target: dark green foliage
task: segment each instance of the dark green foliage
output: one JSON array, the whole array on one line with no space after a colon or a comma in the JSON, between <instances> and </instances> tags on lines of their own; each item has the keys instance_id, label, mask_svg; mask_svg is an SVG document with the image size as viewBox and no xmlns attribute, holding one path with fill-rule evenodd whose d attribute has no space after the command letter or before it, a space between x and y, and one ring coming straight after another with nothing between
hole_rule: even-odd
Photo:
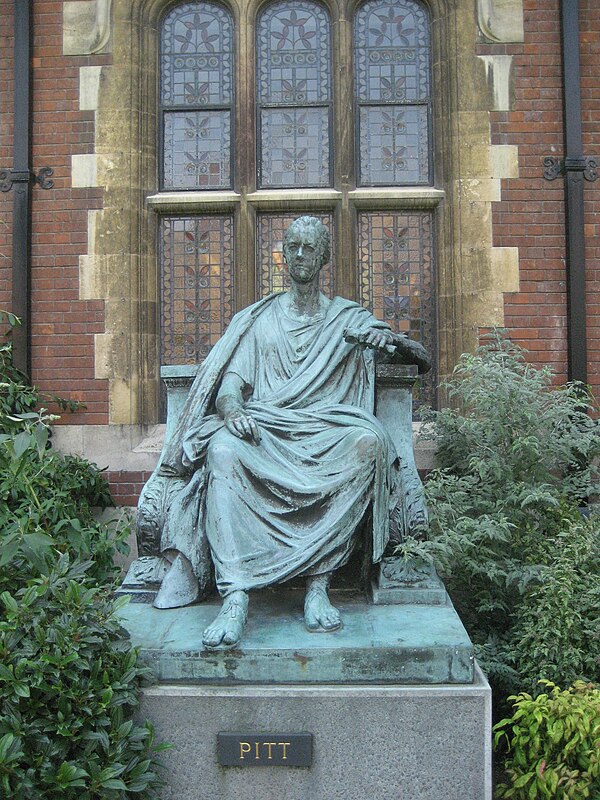
<instances>
[{"instance_id":1,"label":"dark green foliage","mask_svg":"<svg viewBox=\"0 0 600 800\"><path fill-rule=\"evenodd\" d=\"M509 782L497 787L497 797L518 800L595 800L600 796L600 689L580 681L564 692L551 682L543 681L547 690L534 698L525 692L509 698L513 705L513 715L495 725L495 742L497 746L503 742L509 754L504 767Z\"/></svg>"},{"instance_id":2,"label":"dark green foliage","mask_svg":"<svg viewBox=\"0 0 600 800\"><path fill-rule=\"evenodd\" d=\"M137 704L137 687L144 672L136 665L137 657L113 616L115 605L106 592L84 581L86 565L69 566L68 557L62 556L46 576L31 581L14 595L4 592L0 597L4 610L0 625L0 694L2 701L0 720L0 795L18 800L23 798L77 798L81 800L121 798L127 796L152 797L159 780L151 765L154 748L151 727L135 727L130 717Z\"/></svg>"},{"instance_id":3,"label":"dark green foliage","mask_svg":"<svg viewBox=\"0 0 600 800\"><path fill-rule=\"evenodd\" d=\"M600 680L600 639L596 630L600 599L598 515L583 519L579 508L598 492L596 461L600 452L600 428L590 413L593 401L577 386L553 387L550 370L538 370L525 362L522 351L496 333L473 355L463 354L447 389L461 409L432 412L426 423L438 446L437 467L425 483L431 519L431 541L411 546L413 551L436 561L460 614L476 646L477 654L497 691L502 695L525 688L534 691L538 678L550 678L568 686L576 679Z\"/></svg>"},{"instance_id":4,"label":"dark green foliage","mask_svg":"<svg viewBox=\"0 0 600 800\"><path fill-rule=\"evenodd\" d=\"M140 682L146 672L137 665L137 654L114 616L118 604L110 596L116 575L114 556L126 549L127 528L109 528L94 519L93 507L112 505L106 482L95 467L82 459L64 456L51 448L48 425L55 418L39 406L45 401L34 388L28 387L10 363L10 345L0 346L0 795L13 800L119 800L130 797L155 798L161 783L156 773L155 747L151 726L135 727L131 718L137 705Z\"/></svg>"}]
</instances>

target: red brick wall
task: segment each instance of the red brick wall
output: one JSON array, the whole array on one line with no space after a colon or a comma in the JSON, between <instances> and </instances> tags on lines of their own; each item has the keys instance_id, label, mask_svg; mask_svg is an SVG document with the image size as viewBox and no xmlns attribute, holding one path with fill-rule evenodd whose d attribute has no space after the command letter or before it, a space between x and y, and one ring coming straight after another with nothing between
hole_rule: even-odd
<instances>
[{"instance_id":1,"label":"red brick wall","mask_svg":"<svg viewBox=\"0 0 600 800\"><path fill-rule=\"evenodd\" d=\"M59 0L34 0L33 5L33 65L32 168L36 172L47 165L54 170L52 190L44 190L37 186L32 188L32 249L31 282L32 380L46 392L86 402L87 409L62 419L67 423L107 424L108 420L107 381L94 379L94 334L102 332L104 323L104 302L79 300L79 256L87 252L87 211L102 206L102 189L71 189L71 155L94 152L94 113L79 110L79 67L88 65L109 63L108 56L84 57L62 56L63 3ZM11 115L4 110L12 109L12 2L0 0L2 19L2 51L0 55L0 99L3 112L0 116L0 152L2 165L12 166ZM11 258L9 231L3 224L0 228L0 307L10 307L10 280ZM1 220L11 222L13 197L8 193L0 198Z\"/></svg>"},{"instance_id":2,"label":"red brick wall","mask_svg":"<svg viewBox=\"0 0 600 800\"><path fill-rule=\"evenodd\" d=\"M136 506L138 501L139 496L144 485L153 473L147 472L109 471L104 474L108 481L110 486L111 492L117 506Z\"/></svg>"},{"instance_id":3,"label":"red brick wall","mask_svg":"<svg viewBox=\"0 0 600 800\"><path fill-rule=\"evenodd\" d=\"M13 0L0 0L0 168L7 169L12 168L13 96ZM12 196L8 193L0 193L0 309L9 310L11 298Z\"/></svg>"},{"instance_id":4,"label":"red brick wall","mask_svg":"<svg viewBox=\"0 0 600 800\"><path fill-rule=\"evenodd\" d=\"M505 324L514 339L529 349L531 360L539 364L549 364L557 371L559 379L566 379L566 313L564 196L562 179L550 182L543 178L543 158L548 155L563 156L562 100L562 75L558 0L524 0L525 43L521 45L496 45L485 48L485 52L513 54L514 102L511 112L494 112L491 116L492 140L494 144L519 146L519 178L502 181L502 201L493 205L493 227L494 247L519 247L520 265L520 292L505 295Z\"/></svg>"},{"instance_id":5,"label":"red brick wall","mask_svg":"<svg viewBox=\"0 0 600 800\"><path fill-rule=\"evenodd\" d=\"M531 361L538 364L549 364L557 372L557 380L565 380L567 375L567 318L564 186L562 178L549 182L543 178L543 158L547 156L564 157L563 100L559 1L555 0L524 0L525 41L523 45L492 45L480 48L480 52L512 54L515 92L513 111L491 114L493 144L517 145L519 150L519 178L502 181L502 202L493 204L494 246L518 246L520 250L520 291L505 296L505 323L513 338L529 349ZM580 8L581 54L584 154L600 156L600 20L596 0L582 0ZM600 209L600 182L585 183L587 288L588 296L588 378L597 394L600 388L600 342L599 249L595 240L600 231L593 215Z\"/></svg>"},{"instance_id":6,"label":"red brick wall","mask_svg":"<svg viewBox=\"0 0 600 800\"><path fill-rule=\"evenodd\" d=\"M594 156L600 165L600 10L597 0L581 0L580 9L582 124L584 155ZM600 179L592 183L586 183L584 188L586 245L588 362L588 380L594 389L596 396L600 398L600 198Z\"/></svg>"},{"instance_id":7,"label":"red brick wall","mask_svg":"<svg viewBox=\"0 0 600 800\"><path fill-rule=\"evenodd\" d=\"M108 56L80 57L62 56L62 1L36 0L34 4L33 89L33 165L35 170L47 165L54 170L54 188L46 191L36 188L33 193L32 214L32 379L46 391L86 402L87 410L64 418L67 423L107 424L108 420L107 381L94 379L94 334L103 331L104 305L102 301L79 301L79 256L87 252L87 211L102 206L102 191L98 189L71 189L71 155L94 152L94 112L79 110L79 67L107 63Z\"/></svg>"}]
</instances>

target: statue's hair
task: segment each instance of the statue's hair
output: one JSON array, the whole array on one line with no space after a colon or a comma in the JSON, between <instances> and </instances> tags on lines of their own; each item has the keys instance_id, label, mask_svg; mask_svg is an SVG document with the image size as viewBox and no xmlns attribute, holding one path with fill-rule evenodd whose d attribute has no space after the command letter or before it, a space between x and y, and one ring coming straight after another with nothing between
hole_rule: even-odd
<instances>
[{"instance_id":1,"label":"statue's hair","mask_svg":"<svg viewBox=\"0 0 600 800\"><path fill-rule=\"evenodd\" d=\"M330 259L331 254L330 241L330 235L325 225L318 218L311 216L304 216L294 219L285 232L283 245L285 250L289 237L294 232L301 234L308 229L314 230L317 236L316 244L322 251L322 261L321 266L327 264Z\"/></svg>"}]
</instances>

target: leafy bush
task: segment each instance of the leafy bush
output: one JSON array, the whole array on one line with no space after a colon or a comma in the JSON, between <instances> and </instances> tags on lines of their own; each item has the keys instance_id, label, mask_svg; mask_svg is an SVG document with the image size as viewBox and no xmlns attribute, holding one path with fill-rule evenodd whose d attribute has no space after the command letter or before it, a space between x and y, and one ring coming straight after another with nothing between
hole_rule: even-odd
<instances>
[{"instance_id":1,"label":"leafy bush","mask_svg":"<svg viewBox=\"0 0 600 800\"><path fill-rule=\"evenodd\" d=\"M126 528L114 530L95 521L92 508L112 504L106 481L95 467L82 459L62 455L51 448L49 424L55 417L39 406L44 400L34 387L28 387L10 361L10 345L0 345L0 589L0 728L0 796L17 800L123 800L130 797L153 798L162 783L157 776L155 755L161 748L154 744L151 726L135 727L132 720L145 670L137 666L137 654L114 616L119 605L110 596L116 574L114 555L125 550Z\"/></svg>"},{"instance_id":2,"label":"leafy bush","mask_svg":"<svg viewBox=\"0 0 600 800\"><path fill-rule=\"evenodd\" d=\"M64 455L52 449L49 424L58 418L43 407L44 402L52 402L65 409L73 409L80 404L41 394L36 388L28 385L24 377L12 364L10 340L0 344L0 532L2 548L0 552L1 589L14 590L35 570L38 575L55 559L55 551L68 552L73 559L92 560L89 574L100 582L112 581L116 574L114 563L115 549L123 553L128 532L125 527L111 529L95 521L93 509L113 506L107 482L95 466L76 456ZM0 313L0 322L4 319L14 326L18 322L14 316Z\"/></svg>"},{"instance_id":3,"label":"leafy bush","mask_svg":"<svg viewBox=\"0 0 600 800\"><path fill-rule=\"evenodd\" d=\"M507 776L510 782L497 787L496 797L518 800L579 800L600 798L600 688L579 681L565 692L549 681L542 681L549 691L538 695L535 699L526 692L509 698L515 711L511 717L500 721L495 727L495 744L505 743L509 753L505 766Z\"/></svg>"},{"instance_id":4,"label":"leafy bush","mask_svg":"<svg viewBox=\"0 0 600 800\"><path fill-rule=\"evenodd\" d=\"M0 625L0 694L2 701L0 720L0 795L18 800L26 798L78 798L82 800L121 798L131 795L150 797L159 782L151 765L155 749L151 726L135 727L130 717L137 705L137 687L145 672L136 665L137 654L131 647L114 616L116 605L100 587L86 585L85 576L89 564L70 565L67 556L62 556L47 575L31 581L14 595L4 591L0 597L5 610Z\"/></svg>"},{"instance_id":5,"label":"leafy bush","mask_svg":"<svg viewBox=\"0 0 600 800\"><path fill-rule=\"evenodd\" d=\"M600 679L600 638L594 630L600 604L598 515L584 519L579 508L598 492L596 461L600 452L600 428L589 412L594 410L591 398L578 386L552 387L552 372L526 364L522 350L497 333L474 353L462 356L446 389L460 407L430 413L425 422L437 445L437 467L425 483L431 523L430 542L411 544L412 554L434 560L445 578L452 597L476 647L477 654L496 689L504 694L528 687L533 692L539 678L551 678L567 685L577 678Z\"/></svg>"}]
</instances>

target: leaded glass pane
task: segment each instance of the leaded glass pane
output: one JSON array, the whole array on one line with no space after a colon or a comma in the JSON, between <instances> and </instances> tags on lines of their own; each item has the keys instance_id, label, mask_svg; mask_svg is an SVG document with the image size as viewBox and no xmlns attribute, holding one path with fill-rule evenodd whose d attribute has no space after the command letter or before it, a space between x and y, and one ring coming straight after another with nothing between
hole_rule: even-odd
<instances>
[{"instance_id":1,"label":"leaded glass pane","mask_svg":"<svg viewBox=\"0 0 600 800\"><path fill-rule=\"evenodd\" d=\"M360 281L359 286L360 302L378 318L388 323L395 332L404 333L423 344L433 357L436 352L435 300L434 278L432 262L433 250L432 215L428 212L363 212L358 216L358 257ZM422 381L415 395L415 405L435 402L436 372L435 367Z\"/></svg>"},{"instance_id":2,"label":"leaded glass pane","mask_svg":"<svg viewBox=\"0 0 600 800\"><path fill-rule=\"evenodd\" d=\"M328 186L330 181L329 170L329 117L327 108L283 109L266 109L262 111L262 139L261 170L263 186Z\"/></svg>"},{"instance_id":3,"label":"leaded glass pane","mask_svg":"<svg viewBox=\"0 0 600 800\"><path fill-rule=\"evenodd\" d=\"M200 217L165 217L161 219L160 236L161 264L161 364L195 364L201 362L222 334L232 317L233 267L233 219L229 216Z\"/></svg>"},{"instance_id":4,"label":"leaded glass pane","mask_svg":"<svg viewBox=\"0 0 600 800\"><path fill-rule=\"evenodd\" d=\"M230 111L213 111L191 112L165 112L164 145L164 173L163 184L165 189L181 189L226 188L230 186Z\"/></svg>"},{"instance_id":5,"label":"leaded glass pane","mask_svg":"<svg viewBox=\"0 0 600 800\"><path fill-rule=\"evenodd\" d=\"M356 16L355 29L355 56L357 95L360 101L399 103L427 100L430 92L429 57L429 22L424 6L412 0L401 0L397 3L386 0L372 0L361 7Z\"/></svg>"},{"instance_id":6,"label":"leaded glass pane","mask_svg":"<svg viewBox=\"0 0 600 800\"><path fill-rule=\"evenodd\" d=\"M430 92L430 52L428 15L424 6L415 0L370 0L361 7L355 16L355 81L358 106L359 152L359 185L381 186L427 184L431 180L429 114Z\"/></svg>"},{"instance_id":7,"label":"leaded glass pane","mask_svg":"<svg viewBox=\"0 0 600 800\"><path fill-rule=\"evenodd\" d=\"M164 106L183 105L199 106L210 105L229 105L232 100L233 27L230 14L220 5L204 2L178 5L166 16L162 27L161 68L161 92L162 102Z\"/></svg>"},{"instance_id":8,"label":"leaded glass pane","mask_svg":"<svg viewBox=\"0 0 600 800\"><path fill-rule=\"evenodd\" d=\"M328 14L321 5L302 1L291 4L287 1L273 4L262 14L258 28L259 78L259 96L261 104L282 104L301 105L328 102L330 98L330 39Z\"/></svg>"},{"instance_id":9,"label":"leaded glass pane","mask_svg":"<svg viewBox=\"0 0 600 800\"><path fill-rule=\"evenodd\" d=\"M316 3L301 0L295 3L278 2L268 7L261 15L257 31L259 128L259 187L310 187L329 186L331 182L329 121L331 104L330 31L329 17L325 8Z\"/></svg>"},{"instance_id":10,"label":"leaded glass pane","mask_svg":"<svg viewBox=\"0 0 600 800\"><path fill-rule=\"evenodd\" d=\"M428 111L426 106L362 106L360 110L360 163L361 183L371 185L423 184L429 181Z\"/></svg>"},{"instance_id":11,"label":"leaded glass pane","mask_svg":"<svg viewBox=\"0 0 600 800\"><path fill-rule=\"evenodd\" d=\"M287 267L283 257L283 241L285 232L289 226L302 212L291 214L262 214L258 217L257 240L257 297L263 297L274 292L281 292L287 290L290 285ZM333 215L329 214L317 215L330 232L331 238L331 259L320 271L320 290L330 298L334 296L334 278L335 260L333 226Z\"/></svg>"}]
</instances>

